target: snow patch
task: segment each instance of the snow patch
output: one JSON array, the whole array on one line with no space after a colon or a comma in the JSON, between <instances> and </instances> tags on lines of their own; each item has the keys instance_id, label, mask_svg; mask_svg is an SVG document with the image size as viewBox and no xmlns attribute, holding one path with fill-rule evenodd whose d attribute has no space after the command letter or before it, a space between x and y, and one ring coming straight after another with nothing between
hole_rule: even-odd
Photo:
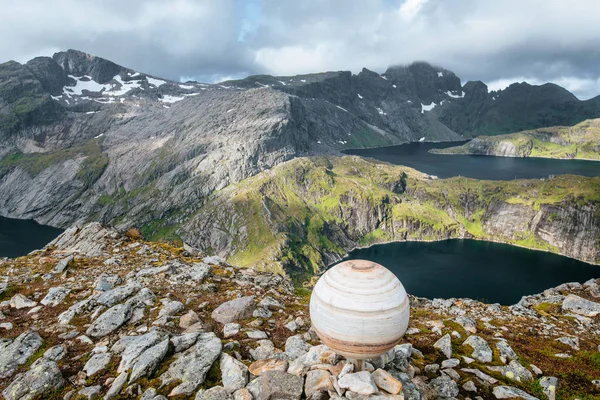
<instances>
[{"instance_id":1,"label":"snow patch","mask_svg":"<svg viewBox=\"0 0 600 400\"><path fill-rule=\"evenodd\" d=\"M188 90L192 89L196 86L192 85L186 85L180 84L179 87L183 89Z\"/></svg>"},{"instance_id":2,"label":"snow patch","mask_svg":"<svg viewBox=\"0 0 600 400\"><path fill-rule=\"evenodd\" d=\"M421 137L419 140L419 142L424 142L425 141L425 137Z\"/></svg>"},{"instance_id":3,"label":"snow patch","mask_svg":"<svg viewBox=\"0 0 600 400\"><path fill-rule=\"evenodd\" d=\"M407 103L412 103L412 101L411 100L407 100Z\"/></svg>"},{"instance_id":4,"label":"snow patch","mask_svg":"<svg viewBox=\"0 0 600 400\"><path fill-rule=\"evenodd\" d=\"M338 105L336 105L336 107L346 112L349 112L347 110Z\"/></svg>"},{"instance_id":5,"label":"snow patch","mask_svg":"<svg viewBox=\"0 0 600 400\"><path fill-rule=\"evenodd\" d=\"M94 114L97 112L95 111L91 111L84 113L90 115L90 114Z\"/></svg>"},{"instance_id":6,"label":"snow patch","mask_svg":"<svg viewBox=\"0 0 600 400\"><path fill-rule=\"evenodd\" d=\"M376 109L380 115L388 115L380 108L376 108Z\"/></svg>"},{"instance_id":7,"label":"snow patch","mask_svg":"<svg viewBox=\"0 0 600 400\"><path fill-rule=\"evenodd\" d=\"M201 93L186 93L188 94L183 94L183 96L188 97L196 96L200 94ZM200 88L203 89L205 88Z\"/></svg>"},{"instance_id":8,"label":"snow patch","mask_svg":"<svg viewBox=\"0 0 600 400\"><path fill-rule=\"evenodd\" d=\"M149 84L156 86L154 87L159 87L164 84L167 83L166 81L149 77L146 77L147 80Z\"/></svg>"},{"instance_id":9,"label":"snow patch","mask_svg":"<svg viewBox=\"0 0 600 400\"><path fill-rule=\"evenodd\" d=\"M184 99L183 95L182 97L173 96L169 95L163 95L163 96L160 100L165 103L174 103L182 100Z\"/></svg>"},{"instance_id":10,"label":"snow patch","mask_svg":"<svg viewBox=\"0 0 600 400\"><path fill-rule=\"evenodd\" d=\"M105 134L102 133L96 136L93 137L96 138L96 139L101 137Z\"/></svg>"},{"instance_id":11,"label":"snow patch","mask_svg":"<svg viewBox=\"0 0 600 400\"><path fill-rule=\"evenodd\" d=\"M110 90L113 86L109 84L100 84L95 81L89 76L79 77L79 78L72 75L69 75L69 77L77 81L75 86L68 86L63 89L63 93L70 97L71 97L71 94L82 95L83 89L91 92L100 92L104 90Z\"/></svg>"},{"instance_id":12,"label":"snow patch","mask_svg":"<svg viewBox=\"0 0 600 400\"><path fill-rule=\"evenodd\" d=\"M437 72L437 76L439 77L443 77L443 73L441 72Z\"/></svg>"},{"instance_id":13,"label":"snow patch","mask_svg":"<svg viewBox=\"0 0 600 400\"><path fill-rule=\"evenodd\" d=\"M449 97L456 98L464 98L465 94L464 91L461 91L461 94L457 95L453 94L451 91L447 91L446 93Z\"/></svg>"},{"instance_id":14,"label":"snow patch","mask_svg":"<svg viewBox=\"0 0 600 400\"><path fill-rule=\"evenodd\" d=\"M379 76L385 80L387 80L387 78L383 75L381 75Z\"/></svg>"},{"instance_id":15,"label":"snow patch","mask_svg":"<svg viewBox=\"0 0 600 400\"><path fill-rule=\"evenodd\" d=\"M226 113L229 113L235 110L235 109L232 108L232 109L227 110Z\"/></svg>"},{"instance_id":16,"label":"snow patch","mask_svg":"<svg viewBox=\"0 0 600 400\"><path fill-rule=\"evenodd\" d=\"M255 85L256 84L262 87L269 87L269 85L266 85L261 83L257 81L255 81Z\"/></svg>"},{"instance_id":17,"label":"snow patch","mask_svg":"<svg viewBox=\"0 0 600 400\"><path fill-rule=\"evenodd\" d=\"M357 94L359 99L363 99L363 95L362 97L360 94Z\"/></svg>"},{"instance_id":18,"label":"snow patch","mask_svg":"<svg viewBox=\"0 0 600 400\"><path fill-rule=\"evenodd\" d=\"M286 85L286 83L282 81L277 81L280 83L284 86Z\"/></svg>"},{"instance_id":19,"label":"snow patch","mask_svg":"<svg viewBox=\"0 0 600 400\"><path fill-rule=\"evenodd\" d=\"M393 88L397 88L397 87L394 83L392 86Z\"/></svg>"},{"instance_id":20,"label":"snow patch","mask_svg":"<svg viewBox=\"0 0 600 400\"><path fill-rule=\"evenodd\" d=\"M138 72L136 72L132 74L130 73L127 74L131 77L135 77L140 75L140 73Z\"/></svg>"},{"instance_id":21,"label":"snow patch","mask_svg":"<svg viewBox=\"0 0 600 400\"><path fill-rule=\"evenodd\" d=\"M422 108L421 113L424 113L426 111L430 111L436 107L436 103L432 102L431 104L427 105L421 104Z\"/></svg>"},{"instance_id":22,"label":"snow patch","mask_svg":"<svg viewBox=\"0 0 600 400\"><path fill-rule=\"evenodd\" d=\"M305 79L301 79L301 82L306 83L306 80Z\"/></svg>"},{"instance_id":23,"label":"snow patch","mask_svg":"<svg viewBox=\"0 0 600 400\"><path fill-rule=\"evenodd\" d=\"M321 144L321 141L319 140L316 142L319 144Z\"/></svg>"}]
</instances>

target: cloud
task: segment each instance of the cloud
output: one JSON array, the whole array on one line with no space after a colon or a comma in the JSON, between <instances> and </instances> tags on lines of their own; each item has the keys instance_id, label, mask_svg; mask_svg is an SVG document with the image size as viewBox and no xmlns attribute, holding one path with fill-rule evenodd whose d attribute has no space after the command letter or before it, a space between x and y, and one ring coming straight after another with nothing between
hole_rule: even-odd
<instances>
[{"instance_id":1,"label":"cloud","mask_svg":"<svg viewBox=\"0 0 600 400\"><path fill-rule=\"evenodd\" d=\"M300 1L258 0L108 0L99 1L57 0L51 2L40 0L0 1L3 11L0 17L0 60L16 59L23 62L39 54L50 55L55 51L74 48L102 56L137 70L173 79L184 77L210 81L256 73L269 73L278 75L340 70L360 71L363 66L381 73L390 65L422 60L437 64L453 71L464 80L480 80L495 85L517 78L533 83L552 82L563 85L582 99L599 93L600 61L600 26L597 22L600 5L596 0L565 1L561 0L460 0L306 0Z\"/></svg>"}]
</instances>

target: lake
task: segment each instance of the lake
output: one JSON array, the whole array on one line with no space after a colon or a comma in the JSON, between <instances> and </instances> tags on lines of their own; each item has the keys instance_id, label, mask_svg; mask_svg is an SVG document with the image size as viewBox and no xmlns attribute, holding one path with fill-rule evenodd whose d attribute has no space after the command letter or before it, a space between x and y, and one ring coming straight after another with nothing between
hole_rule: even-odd
<instances>
[{"instance_id":1,"label":"lake","mask_svg":"<svg viewBox=\"0 0 600 400\"><path fill-rule=\"evenodd\" d=\"M600 176L600 161L542 159L544 158L517 158L486 156L460 155L442 155L429 153L429 149L453 147L467 142L436 142L411 143L395 146L367 149L345 150L343 153L373 158L394 164L408 166L425 173L443 178L455 176L462 176L479 179L498 180L544 178L550 175L571 174L586 176Z\"/></svg>"},{"instance_id":2,"label":"lake","mask_svg":"<svg viewBox=\"0 0 600 400\"><path fill-rule=\"evenodd\" d=\"M34 250L40 249L61 234L63 230L47 226L41 225L32 220L22 220L0 217L0 257L10 257L12 258L25 255Z\"/></svg>"},{"instance_id":3,"label":"lake","mask_svg":"<svg viewBox=\"0 0 600 400\"><path fill-rule=\"evenodd\" d=\"M409 293L417 296L429 298L469 298L506 305L517 303L523 295L532 295L567 282L584 282L592 278L600 278L600 267L558 255L504 244L466 239L452 239L436 242L396 242L376 245L352 251L345 259L366 259L379 263L394 272Z\"/></svg>"}]
</instances>

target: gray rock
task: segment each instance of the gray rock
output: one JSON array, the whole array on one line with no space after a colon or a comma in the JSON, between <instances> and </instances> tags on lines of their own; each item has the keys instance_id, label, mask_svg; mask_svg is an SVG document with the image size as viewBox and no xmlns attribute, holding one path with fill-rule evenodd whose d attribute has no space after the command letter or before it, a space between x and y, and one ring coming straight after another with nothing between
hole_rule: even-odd
<instances>
[{"instance_id":1,"label":"gray rock","mask_svg":"<svg viewBox=\"0 0 600 400\"><path fill-rule=\"evenodd\" d=\"M258 400L262 398L261 396L262 382L262 377L259 376L248 383L247 387L246 387L251 394L254 400Z\"/></svg>"},{"instance_id":2,"label":"gray rock","mask_svg":"<svg viewBox=\"0 0 600 400\"><path fill-rule=\"evenodd\" d=\"M246 388L243 388L233 393L233 396L234 400L253 400L253 397L251 392Z\"/></svg>"},{"instance_id":3,"label":"gray rock","mask_svg":"<svg viewBox=\"0 0 600 400\"><path fill-rule=\"evenodd\" d=\"M514 387L508 386L498 386L493 388L493 392L494 396L498 399L511 399L513 398L527 400L540 400L535 397L530 395L522 390Z\"/></svg>"},{"instance_id":4,"label":"gray rock","mask_svg":"<svg viewBox=\"0 0 600 400\"><path fill-rule=\"evenodd\" d=\"M104 398L104 400L109 400L115 397L120 394L127 380L128 374L128 372L123 372L113 381L111 385Z\"/></svg>"},{"instance_id":5,"label":"gray rock","mask_svg":"<svg viewBox=\"0 0 600 400\"><path fill-rule=\"evenodd\" d=\"M104 292L100 294L96 300L97 303L110 307L124 300L136 292L141 289L141 285L138 281L127 282L126 284Z\"/></svg>"},{"instance_id":6,"label":"gray rock","mask_svg":"<svg viewBox=\"0 0 600 400\"><path fill-rule=\"evenodd\" d=\"M224 337L227 338L234 336L238 334L241 328L241 325L237 323L226 323L224 326L223 330L224 334Z\"/></svg>"},{"instance_id":7,"label":"gray rock","mask_svg":"<svg viewBox=\"0 0 600 400\"><path fill-rule=\"evenodd\" d=\"M439 397L447 398L452 397L456 397L459 393L459 389L457 383L453 380L447 376L443 375L437 378L436 378L431 381L430 385L436 392Z\"/></svg>"},{"instance_id":8,"label":"gray rock","mask_svg":"<svg viewBox=\"0 0 600 400\"><path fill-rule=\"evenodd\" d=\"M592 317L596 316L600 314L600 303L593 302L573 294L569 294L563 301L562 306L563 310L572 312L576 314L582 315L588 317Z\"/></svg>"},{"instance_id":9,"label":"gray rock","mask_svg":"<svg viewBox=\"0 0 600 400\"><path fill-rule=\"evenodd\" d=\"M524 382L533 380L533 376L531 372L520 364L517 360L513 360L506 366L493 366L487 367L490 371L498 372L510 379L520 382Z\"/></svg>"},{"instance_id":10,"label":"gray rock","mask_svg":"<svg viewBox=\"0 0 600 400\"><path fill-rule=\"evenodd\" d=\"M291 336L287 338L285 346L285 352L289 355L291 359L295 359L305 354L310 350L312 346L304 341L301 335L294 335L296 336Z\"/></svg>"},{"instance_id":11,"label":"gray rock","mask_svg":"<svg viewBox=\"0 0 600 400\"><path fill-rule=\"evenodd\" d=\"M230 393L232 393L239 389L245 387L248 382L248 367L239 361L235 359L226 353L222 353L220 360L220 370L221 368L223 387Z\"/></svg>"},{"instance_id":12,"label":"gray rock","mask_svg":"<svg viewBox=\"0 0 600 400\"><path fill-rule=\"evenodd\" d=\"M172 270L172 266L170 265L164 265L162 266L144 268L140 270L135 273L135 277L138 278L148 276L153 276Z\"/></svg>"},{"instance_id":13,"label":"gray rock","mask_svg":"<svg viewBox=\"0 0 600 400\"><path fill-rule=\"evenodd\" d=\"M441 366L442 369L449 368L454 368L456 367L460 364L460 360L456 358L452 358L447 360L442 361Z\"/></svg>"},{"instance_id":14,"label":"gray rock","mask_svg":"<svg viewBox=\"0 0 600 400\"><path fill-rule=\"evenodd\" d=\"M569 346L573 349L577 351L579 351L580 347L579 346L579 338L575 337L562 337L555 339L558 341Z\"/></svg>"},{"instance_id":15,"label":"gray rock","mask_svg":"<svg viewBox=\"0 0 600 400\"><path fill-rule=\"evenodd\" d=\"M232 400L232 396L226 389L221 386L215 386L203 391L199 391L194 400Z\"/></svg>"},{"instance_id":16,"label":"gray rock","mask_svg":"<svg viewBox=\"0 0 600 400\"><path fill-rule=\"evenodd\" d=\"M51 347L44 352L43 356L46 360L57 361L61 360L66 354L67 350L65 346L61 344L60 345L56 345Z\"/></svg>"},{"instance_id":17,"label":"gray rock","mask_svg":"<svg viewBox=\"0 0 600 400\"><path fill-rule=\"evenodd\" d=\"M449 334L445 334L447 335L442 336L439 340L434 343L433 347L441 351L448 359L452 357L452 353L451 338Z\"/></svg>"},{"instance_id":18,"label":"gray rock","mask_svg":"<svg viewBox=\"0 0 600 400\"><path fill-rule=\"evenodd\" d=\"M303 390L303 378L281 371L266 371L261 377L260 400L300 400Z\"/></svg>"},{"instance_id":19,"label":"gray rock","mask_svg":"<svg viewBox=\"0 0 600 400\"><path fill-rule=\"evenodd\" d=\"M473 333L473 334L477 332L477 324L475 320L469 317L461 316L457 316L454 320L460 325L468 332Z\"/></svg>"},{"instance_id":20,"label":"gray rock","mask_svg":"<svg viewBox=\"0 0 600 400\"><path fill-rule=\"evenodd\" d=\"M275 311L279 309L285 309L285 305L282 304L282 303L275 299L269 296L264 297L259 303L259 306Z\"/></svg>"},{"instance_id":21,"label":"gray rock","mask_svg":"<svg viewBox=\"0 0 600 400\"><path fill-rule=\"evenodd\" d=\"M267 339L268 337L266 333L264 331L254 330L255 331L250 331L246 332L246 334L248 337L248 338L257 340L260 339Z\"/></svg>"},{"instance_id":22,"label":"gray rock","mask_svg":"<svg viewBox=\"0 0 600 400\"><path fill-rule=\"evenodd\" d=\"M130 319L132 315L132 307L128 302L123 304L118 304L110 308L94 321L86 331L86 334L92 337L102 337L118 329Z\"/></svg>"},{"instance_id":23,"label":"gray rock","mask_svg":"<svg viewBox=\"0 0 600 400\"><path fill-rule=\"evenodd\" d=\"M347 373L337 381L340 388L347 389L353 392L364 395L370 395L379 392L371 374L367 371L362 371L354 373Z\"/></svg>"},{"instance_id":24,"label":"gray rock","mask_svg":"<svg viewBox=\"0 0 600 400\"><path fill-rule=\"evenodd\" d=\"M169 396L173 396L181 394L189 395L196 390L198 386L204 382L206 374L214 362L219 356L222 349L222 345L220 339L212 332L200 334L194 346L184 352L172 363L167 371L160 376L163 386L175 381L182 381L170 392Z\"/></svg>"},{"instance_id":25,"label":"gray rock","mask_svg":"<svg viewBox=\"0 0 600 400\"><path fill-rule=\"evenodd\" d=\"M47 294L40 302L42 305L49 306L53 307L58 305L63 302L66 297L70 292L70 290L64 287L53 287L55 288L50 288Z\"/></svg>"},{"instance_id":26,"label":"gray rock","mask_svg":"<svg viewBox=\"0 0 600 400\"><path fill-rule=\"evenodd\" d=\"M485 340L480 337L475 335L471 335L463 342L463 346L467 345L473 348L471 356L472 357L484 363L488 363L492 361L493 353L489 345Z\"/></svg>"},{"instance_id":27,"label":"gray rock","mask_svg":"<svg viewBox=\"0 0 600 400\"><path fill-rule=\"evenodd\" d=\"M461 371L473 374L478 378L485 382L490 384L494 384L498 382L498 380L488 375L477 369L466 368L462 368Z\"/></svg>"},{"instance_id":28,"label":"gray rock","mask_svg":"<svg viewBox=\"0 0 600 400\"><path fill-rule=\"evenodd\" d=\"M141 400L168 400L165 396L158 394L157 390L154 388L148 388L143 394L140 399Z\"/></svg>"},{"instance_id":29,"label":"gray rock","mask_svg":"<svg viewBox=\"0 0 600 400\"><path fill-rule=\"evenodd\" d=\"M256 309L255 309L252 315L253 315L254 318L260 318L267 319L271 317L273 313L267 309L265 308L260 307Z\"/></svg>"},{"instance_id":30,"label":"gray rock","mask_svg":"<svg viewBox=\"0 0 600 400\"><path fill-rule=\"evenodd\" d=\"M169 339L167 338L161 342L147 349L138 357L136 359L133 365L131 375L129 381L131 383L144 376L149 376L153 373L165 356L169 347Z\"/></svg>"},{"instance_id":31,"label":"gray rock","mask_svg":"<svg viewBox=\"0 0 600 400\"><path fill-rule=\"evenodd\" d=\"M324 370L311 370L306 375L305 386L304 390L305 392L306 398L311 398L315 394L322 392L333 391L334 389L332 382L332 376L328 371Z\"/></svg>"},{"instance_id":32,"label":"gray rock","mask_svg":"<svg viewBox=\"0 0 600 400\"><path fill-rule=\"evenodd\" d=\"M440 365L438 364L429 364L424 367L424 371L428 374L437 374L440 368Z\"/></svg>"},{"instance_id":33,"label":"gray rock","mask_svg":"<svg viewBox=\"0 0 600 400\"><path fill-rule=\"evenodd\" d=\"M32 355L41 347L43 343L42 339L36 331L26 331L20 335L13 341L8 344L0 345L0 378L7 378L14 374L18 366L25 364Z\"/></svg>"},{"instance_id":34,"label":"gray rock","mask_svg":"<svg viewBox=\"0 0 600 400\"><path fill-rule=\"evenodd\" d=\"M78 392L78 395L90 400L102 397L100 395L102 388L99 384L94 386L85 387Z\"/></svg>"},{"instance_id":35,"label":"gray rock","mask_svg":"<svg viewBox=\"0 0 600 400\"><path fill-rule=\"evenodd\" d=\"M175 336L171 338L171 342L174 347L174 352L177 353L187 350L189 348L196 342L197 338L200 334L200 332L192 332L190 333L185 333L181 335Z\"/></svg>"},{"instance_id":36,"label":"gray rock","mask_svg":"<svg viewBox=\"0 0 600 400\"><path fill-rule=\"evenodd\" d=\"M555 400L556 396L556 389L558 385L558 379L555 377L549 377L543 376L539 381L539 385L541 386L544 393L548 398L548 400Z\"/></svg>"},{"instance_id":37,"label":"gray rock","mask_svg":"<svg viewBox=\"0 0 600 400\"><path fill-rule=\"evenodd\" d=\"M102 273L96 280L94 284L95 291L105 292L113 289L116 285L120 285L123 281L121 277L116 274L112 274Z\"/></svg>"},{"instance_id":38,"label":"gray rock","mask_svg":"<svg viewBox=\"0 0 600 400\"><path fill-rule=\"evenodd\" d=\"M9 303L12 308L20 309L25 308L31 308L36 306L37 302L31 300L21 294L16 294L10 299Z\"/></svg>"},{"instance_id":39,"label":"gray rock","mask_svg":"<svg viewBox=\"0 0 600 400\"><path fill-rule=\"evenodd\" d=\"M145 334L137 336L126 336L120 339L112 346L111 351L116 354L121 356L121 361L116 371L120 373L126 371L133 366L136 359L147 349L159 343L164 339L164 335L154 330Z\"/></svg>"},{"instance_id":40,"label":"gray rock","mask_svg":"<svg viewBox=\"0 0 600 400\"><path fill-rule=\"evenodd\" d=\"M205 263L195 263L186 270L186 278L188 278L195 282L200 283L211 274L212 268L211 266Z\"/></svg>"},{"instance_id":41,"label":"gray rock","mask_svg":"<svg viewBox=\"0 0 600 400\"><path fill-rule=\"evenodd\" d=\"M239 298L223 303L213 311L211 315L214 320L222 324L234 322L251 317L255 307L255 303L254 296L248 296Z\"/></svg>"},{"instance_id":42,"label":"gray rock","mask_svg":"<svg viewBox=\"0 0 600 400\"><path fill-rule=\"evenodd\" d=\"M112 357L110 353L100 353L98 354L94 354L86 363L83 368L83 372L84 371L88 377L92 376L98 372L103 370L107 367L110 362Z\"/></svg>"},{"instance_id":43,"label":"gray rock","mask_svg":"<svg viewBox=\"0 0 600 400\"><path fill-rule=\"evenodd\" d=\"M463 389L468 392L477 392L477 388L473 381L471 380L469 380L462 385Z\"/></svg>"},{"instance_id":44,"label":"gray rock","mask_svg":"<svg viewBox=\"0 0 600 400\"><path fill-rule=\"evenodd\" d=\"M2 393L6 400L30 400L36 398L54 390L60 388L64 385L64 380L57 364L53 361L45 361L32 366L27 372L18 374L12 382L4 389Z\"/></svg>"},{"instance_id":45,"label":"gray rock","mask_svg":"<svg viewBox=\"0 0 600 400\"><path fill-rule=\"evenodd\" d=\"M57 274L61 274L68 266L73 260L75 256L70 255L70 256L64 258L60 260L59 261L53 270L53 272Z\"/></svg>"},{"instance_id":46,"label":"gray rock","mask_svg":"<svg viewBox=\"0 0 600 400\"><path fill-rule=\"evenodd\" d=\"M506 340L499 340L495 345L498 350L500 354L501 360L502 358L504 363L507 360L515 360L519 357L517 355L509 344Z\"/></svg>"}]
</instances>

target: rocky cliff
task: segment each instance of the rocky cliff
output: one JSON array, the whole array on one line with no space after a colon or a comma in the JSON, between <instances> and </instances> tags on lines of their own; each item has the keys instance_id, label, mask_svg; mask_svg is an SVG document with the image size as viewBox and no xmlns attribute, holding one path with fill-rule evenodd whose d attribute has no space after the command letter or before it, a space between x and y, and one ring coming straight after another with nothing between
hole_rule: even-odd
<instances>
[{"instance_id":1,"label":"rocky cliff","mask_svg":"<svg viewBox=\"0 0 600 400\"><path fill-rule=\"evenodd\" d=\"M564 159L577 159L600 160L600 119L593 119L584 121L572 127L549 127L498 136L484 136L478 137L461 146L431 150L432 153L441 154L465 154L513 157L538 157Z\"/></svg>"},{"instance_id":2,"label":"rocky cliff","mask_svg":"<svg viewBox=\"0 0 600 400\"><path fill-rule=\"evenodd\" d=\"M436 179L406 167L396 166L348 156L296 159L215 193L206 204L177 230L184 240L244 266L257 265L276 270L286 268L292 275L303 270L309 274L317 272L355 247L396 240L438 240L450 238L474 238L497 241L550 251L594 263L600 263L600 178L561 176L546 180L486 181L462 178Z\"/></svg>"},{"instance_id":3,"label":"rocky cliff","mask_svg":"<svg viewBox=\"0 0 600 400\"><path fill-rule=\"evenodd\" d=\"M322 344L311 327L308 306L308 288L294 288L287 277L229 265L217 257L206 257L187 245L181 248L141 240L134 230L125 237L96 223L69 229L46 248L19 259L0 259L0 391L5 399L167 399L227 400L310 399L430 400L442 398L514 399L541 399L594 398L600 395L600 330L600 282L570 283L523 298L519 303L508 307L465 299L427 299L410 296L411 314L408 330L399 345L381 357L365 362L366 371L356 371L354 365Z\"/></svg>"},{"instance_id":4,"label":"rocky cliff","mask_svg":"<svg viewBox=\"0 0 600 400\"><path fill-rule=\"evenodd\" d=\"M337 154L342 149L387 145L418 140L453 140L476 133L500 133L546 125L548 118L564 123L600 114L599 98L581 102L564 90L555 86L514 85L505 91L489 93L483 84L470 82L462 86L459 78L450 71L423 63L390 68L382 75L366 69L355 75L348 72L331 72L291 77L253 76L242 80L215 84L173 82L129 69L104 59L69 49L49 57L38 57L25 64L10 62L0 65L0 215L18 218L32 218L42 223L65 228L79 222L94 220L113 224L120 228L144 225L148 234L166 236L170 226L180 226L188 216L198 211L211 193L296 157L319 154Z\"/></svg>"}]
</instances>

